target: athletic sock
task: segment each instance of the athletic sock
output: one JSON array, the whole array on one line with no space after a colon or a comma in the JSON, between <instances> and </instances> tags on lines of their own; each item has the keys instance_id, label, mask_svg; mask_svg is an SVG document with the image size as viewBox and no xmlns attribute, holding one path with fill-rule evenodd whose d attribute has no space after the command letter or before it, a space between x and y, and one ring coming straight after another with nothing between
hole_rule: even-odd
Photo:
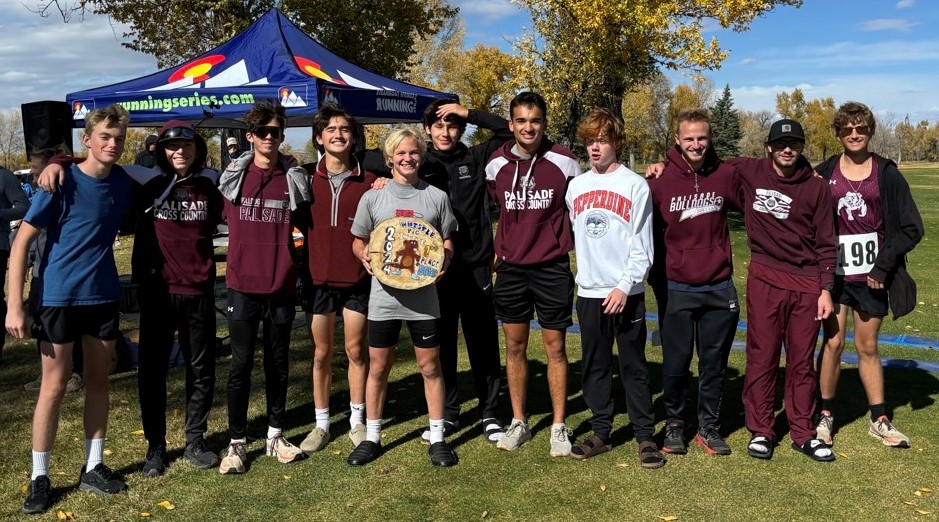
<instances>
[{"instance_id":1,"label":"athletic sock","mask_svg":"<svg viewBox=\"0 0 939 522\"><path fill-rule=\"evenodd\" d=\"M280 428L276 428L269 426L268 428L267 435L267 439L272 439L278 436L282 435L282 431Z\"/></svg>"},{"instance_id":2,"label":"athletic sock","mask_svg":"<svg viewBox=\"0 0 939 522\"><path fill-rule=\"evenodd\" d=\"M49 472L49 464L51 452L48 451L44 452L38 452L34 450L32 452L32 469L31 480L35 480L37 478L44 475L48 476Z\"/></svg>"},{"instance_id":3,"label":"athletic sock","mask_svg":"<svg viewBox=\"0 0 939 522\"><path fill-rule=\"evenodd\" d=\"M329 433L330 423L329 416L330 412L329 407L321 409L315 407L315 427L323 430Z\"/></svg>"},{"instance_id":4,"label":"athletic sock","mask_svg":"<svg viewBox=\"0 0 939 522\"><path fill-rule=\"evenodd\" d=\"M886 410L885 403L881 403L877 404L873 404L869 406L871 414L871 421L876 422L881 416L886 416Z\"/></svg>"},{"instance_id":5,"label":"athletic sock","mask_svg":"<svg viewBox=\"0 0 939 522\"><path fill-rule=\"evenodd\" d=\"M365 403L358 404L350 402L350 426L353 427L364 424L365 408Z\"/></svg>"},{"instance_id":6,"label":"athletic sock","mask_svg":"<svg viewBox=\"0 0 939 522\"><path fill-rule=\"evenodd\" d=\"M86 439L86 472L90 471L103 461L104 439Z\"/></svg>"},{"instance_id":7,"label":"athletic sock","mask_svg":"<svg viewBox=\"0 0 939 522\"><path fill-rule=\"evenodd\" d=\"M380 444L381 426L381 419L367 419L365 425L366 423L366 440L376 443Z\"/></svg>"},{"instance_id":8,"label":"athletic sock","mask_svg":"<svg viewBox=\"0 0 939 522\"><path fill-rule=\"evenodd\" d=\"M247 439L245 438L240 438L238 439L230 439L230 445L233 444L247 444Z\"/></svg>"},{"instance_id":9,"label":"athletic sock","mask_svg":"<svg viewBox=\"0 0 939 522\"><path fill-rule=\"evenodd\" d=\"M833 397L828 399L824 398L821 399L821 409L823 413L827 412L828 415L831 416L831 412L834 411L834 404L835 400Z\"/></svg>"},{"instance_id":10,"label":"athletic sock","mask_svg":"<svg viewBox=\"0 0 939 522\"><path fill-rule=\"evenodd\" d=\"M519 422L527 426L527 420L523 419L518 419L513 417L512 422L512 423Z\"/></svg>"},{"instance_id":11,"label":"athletic sock","mask_svg":"<svg viewBox=\"0 0 939 522\"><path fill-rule=\"evenodd\" d=\"M430 419L429 422L430 438L429 440L431 444L444 441L444 422L442 419L438 420Z\"/></svg>"}]
</instances>

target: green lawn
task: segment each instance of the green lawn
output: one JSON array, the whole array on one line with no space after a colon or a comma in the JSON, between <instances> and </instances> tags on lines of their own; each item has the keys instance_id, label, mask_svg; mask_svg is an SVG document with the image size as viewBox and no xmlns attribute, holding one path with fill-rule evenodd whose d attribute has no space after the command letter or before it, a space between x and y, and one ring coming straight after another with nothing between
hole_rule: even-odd
<instances>
[{"instance_id":1,"label":"green lawn","mask_svg":"<svg viewBox=\"0 0 939 522\"><path fill-rule=\"evenodd\" d=\"M51 511L33 520L55 520L57 510L81 520L137 520L146 512L154 519L209 520L574 520L935 520L939 511L939 414L933 403L939 395L939 375L915 371L886 369L888 403L895 409L895 424L913 439L912 450L886 449L868 435L862 387L855 366L846 365L842 374L835 463L818 464L788 448L785 436L773 460L765 463L745 456L746 433L740 400L745 356L739 351L732 352L722 421L734 454L726 458L710 457L694 446L686 457L671 457L663 470L640 470L634 441L625 413L617 416L613 451L586 462L548 457L547 432L550 422L545 380L545 362L537 334L533 335L529 409L535 440L514 453L500 452L479 438L467 359L460 362L464 430L451 439L462 460L454 469L433 469L418 438L426 423L421 382L411 350L402 349L391 378L383 442L388 452L365 468L351 468L344 463L349 451L344 355L335 356L333 441L324 452L287 466L263 455L263 442L250 444L251 468L245 476L222 476L213 470L201 471L178 459L163 478L143 479L136 475L147 447L140 430L135 373L125 373L112 377L112 410L105 462L128 475L129 492L107 499L76 491L77 473L83 460L80 393L65 397L58 440L50 475L59 497ZM0 373L0 417L5 443L0 449L0 520L27 520L19 512L30 470L29 431L35 396L23 391L22 384L34 379L39 369L32 345L8 340ZM929 233L939 225L939 170L905 170L926 223L927 237L910 257L911 272L919 285L921 305L910 316L885 323L883 331L938 338L939 271L934 266L939 250ZM302 327L294 332L287 436L299 444L313 421L308 374L311 345ZM588 414L579 391L580 347L577 335L569 335L569 423L579 438L588 432ZM169 445L176 458L183 448L182 372L177 368L170 373ZM229 366L224 359L219 365L218 388L210 423L209 446L221 450L227 442L224 387ZM262 438L265 426L262 374L258 357L249 433ZM657 411L661 419L661 351L648 349ZM939 351L883 347L883 353L894 357L939 361ZM745 245L740 227L734 229L738 285L745 275ZM617 382L615 392L622 412L622 390ZM503 393L503 409L508 416L508 392ZM157 505L170 500L173 511ZM656 309L649 291L649 310ZM128 252L127 241L118 255Z\"/></svg>"}]
</instances>

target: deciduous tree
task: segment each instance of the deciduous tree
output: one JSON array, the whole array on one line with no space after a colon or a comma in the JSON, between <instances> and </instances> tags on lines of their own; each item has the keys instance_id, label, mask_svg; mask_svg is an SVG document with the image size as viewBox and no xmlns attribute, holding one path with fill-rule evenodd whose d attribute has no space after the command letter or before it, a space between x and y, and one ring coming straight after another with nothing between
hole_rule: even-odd
<instances>
[{"instance_id":1,"label":"deciduous tree","mask_svg":"<svg viewBox=\"0 0 939 522\"><path fill-rule=\"evenodd\" d=\"M65 21L86 11L106 15L129 28L121 35L127 40L121 44L128 48L154 56L159 67L168 67L192 58L216 46L239 33L269 9L277 6L297 25L339 56L373 72L407 80L407 71L415 42L432 38L448 19L458 16L458 8L443 0L347 0L340 2L321 0L190 0L184 1L140 0L49 0L37 2L37 11L46 15L58 12Z\"/></svg>"},{"instance_id":2,"label":"deciduous tree","mask_svg":"<svg viewBox=\"0 0 939 522\"><path fill-rule=\"evenodd\" d=\"M715 38L706 42L701 26L706 19L714 20L722 27L745 32L752 20L781 5L800 6L802 0L768 0L757 2L737 0L517 0L532 16L533 31L520 40L517 47L525 61L519 76L524 79L523 84L542 93L549 102L549 132L563 142L571 142L579 119L595 105L608 107L618 114L627 91L653 75L657 68L707 70L719 67L727 55Z\"/></svg>"}]
</instances>

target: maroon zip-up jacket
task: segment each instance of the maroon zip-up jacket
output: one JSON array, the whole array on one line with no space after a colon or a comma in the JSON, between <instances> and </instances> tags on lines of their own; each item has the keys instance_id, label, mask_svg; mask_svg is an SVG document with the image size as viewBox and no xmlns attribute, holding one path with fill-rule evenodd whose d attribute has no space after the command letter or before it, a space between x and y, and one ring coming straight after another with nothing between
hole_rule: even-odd
<instances>
[{"instance_id":1,"label":"maroon zip-up jacket","mask_svg":"<svg viewBox=\"0 0 939 522\"><path fill-rule=\"evenodd\" d=\"M685 160L676 146L667 151L667 161L662 176L648 180L653 200L656 233L664 233L665 256L655 256L658 263L664 258L666 275L669 280L693 286L714 284L729 279L733 272L732 251L727 222L727 209L739 210L738 175L734 168L722 162L712 148L707 149L703 166L695 173Z\"/></svg>"},{"instance_id":2,"label":"maroon zip-up jacket","mask_svg":"<svg viewBox=\"0 0 939 522\"><path fill-rule=\"evenodd\" d=\"M837 243L832 212L830 191L826 180L816 176L807 161L801 161L794 174L787 178L776 175L771 158L728 158L724 160L738 170L749 247L751 251L751 261L790 275L809 278L819 289L833 284L835 264L837 260Z\"/></svg>"},{"instance_id":3,"label":"maroon zip-up jacket","mask_svg":"<svg viewBox=\"0 0 939 522\"><path fill-rule=\"evenodd\" d=\"M345 179L335 193L323 160L317 163L303 166L311 176L311 189L313 201L310 207L311 220L307 236L307 267L313 283L317 285L326 285L332 288L348 288L366 279L368 275L363 265L354 255L351 247L354 237L351 232L351 228L358 204L363 194L370 189L377 176L365 170L356 162L349 177Z\"/></svg>"}]
</instances>

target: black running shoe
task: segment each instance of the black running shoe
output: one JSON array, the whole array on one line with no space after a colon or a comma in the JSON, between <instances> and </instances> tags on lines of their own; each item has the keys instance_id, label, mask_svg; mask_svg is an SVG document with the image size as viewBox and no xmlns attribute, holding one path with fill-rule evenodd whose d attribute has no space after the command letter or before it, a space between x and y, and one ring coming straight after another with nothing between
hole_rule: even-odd
<instances>
[{"instance_id":1,"label":"black running shoe","mask_svg":"<svg viewBox=\"0 0 939 522\"><path fill-rule=\"evenodd\" d=\"M98 463L91 471L82 471L80 478L79 489L83 491L91 491L100 495L111 495L119 493L126 488L125 482L107 466L102 463Z\"/></svg>"},{"instance_id":2,"label":"black running shoe","mask_svg":"<svg viewBox=\"0 0 939 522\"><path fill-rule=\"evenodd\" d=\"M730 455L732 451L729 445L722 439L716 426L712 425L699 430L694 439L695 443L705 449L708 454L715 455Z\"/></svg>"},{"instance_id":3,"label":"black running shoe","mask_svg":"<svg viewBox=\"0 0 939 522\"><path fill-rule=\"evenodd\" d=\"M166 449L165 445L158 445L148 449L145 462L140 472L141 475L148 478L151 478L163 475L166 471L167 457Z\"/></svg>"},{"instance_id":4,"label":"black running shoe","mask_svg":"<svg viewBox=\"0 0 939 522\"><path fill-rule=\"evenodd\" d=\"M34 514L43 512L49 507L51 492L51 483L47 475L42 475L30 482L27 491L27 495L22 510L23 514Z\"/></svg>"},{"instance_id":5,"label":"black running shoe","mask_svg":"<svg viewBox=\"0 0 939 522\"><path fill-rule=\"evenodd\" d=\"M199 438L186 446L184 453L184 457L197 468L201 469L205 469L217 467L220 462L218 455L208 450L203 439Z\"/></svg>"},{"instance_id":6,"label":"black running shoe","mask_svg":"<svg viewBox=\"0 0 939 522\"><path fill-rule=\"evenodd\" d=\"M354 466L361 466L370 463L379 457L382 452L382 448L381 444L367 440L365 440L356 447L350 454L347 459L347 464Z\"/></svg>"},{"instance_id":7,"label":"black running shoe","mask_svg":"<svg viewBox=\"0 0 939 522\"><path fill-rule=\"evenodd\" d=\"M684 440L683 426L677 423L671 423L666 426L665 435L663 443L662 451L669 454L682 455L687 454L687 447Z\"/></svg>"}]
</instances>

